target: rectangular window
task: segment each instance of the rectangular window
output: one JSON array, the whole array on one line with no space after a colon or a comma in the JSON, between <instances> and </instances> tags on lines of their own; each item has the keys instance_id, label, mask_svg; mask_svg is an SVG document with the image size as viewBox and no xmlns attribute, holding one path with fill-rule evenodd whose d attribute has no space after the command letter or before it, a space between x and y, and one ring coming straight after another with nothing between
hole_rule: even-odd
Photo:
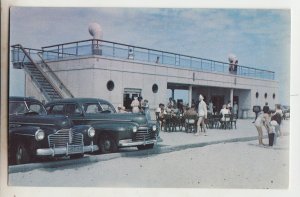
<instances>
[{"instance_id":1,"label":"rectangular window","mask_svg":"<svg viewBox=\"0 0 300 197\"><path fill-rule=\"evenodd\" d=\"M63 115L64 113L63 114L63 109L64 105L60 104L61 105L55 105L51 108L53 109L49 111L49 114L59 114Z\"/></svg>"}]
</instances>

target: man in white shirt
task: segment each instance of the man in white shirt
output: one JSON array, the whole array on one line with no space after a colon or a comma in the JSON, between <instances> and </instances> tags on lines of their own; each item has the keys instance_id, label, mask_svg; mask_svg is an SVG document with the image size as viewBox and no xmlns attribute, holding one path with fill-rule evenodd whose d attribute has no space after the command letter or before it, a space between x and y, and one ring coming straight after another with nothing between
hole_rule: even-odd
<instances>
[{"instance_id":1,"label":"man in white shirt","mask_svg":"<svg viewBox=\"0 0 300 197\"><path fill-rule=\"evenodd\" d=\"M199 118L197 124L197 133L194 135L199 135L200 133L200 124L202 124L204 134L205 132L206 134L206 129L204 120L207 118L207 106L203 99L204 99L202 95L200 93L199 97L198 112L198 114Z\"/></svg>"}]
</instances>

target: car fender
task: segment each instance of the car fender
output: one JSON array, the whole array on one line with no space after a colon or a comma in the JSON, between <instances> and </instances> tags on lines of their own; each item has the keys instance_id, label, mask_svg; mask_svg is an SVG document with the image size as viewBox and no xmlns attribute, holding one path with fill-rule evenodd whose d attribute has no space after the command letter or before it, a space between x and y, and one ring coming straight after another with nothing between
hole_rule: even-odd
<instances>
[{"instance_id":1,"label":"car fender","mask_svg":"<svg viewBox=\"0 0 300 197\"><path fill-rule=\"evenodd\" d=\"M102 135L104 134L108 134L114 137L116 140L128 138L131 138L133 134L133 129L134 127L138 128L139 125L137 123L131 122L119 122L115 121L111 122L109 121L105 121L107 122L102 122L96 123L92 125L94 128L96 132L96 136L94 137L98 138Z\"/></svg>"}]
</instances>

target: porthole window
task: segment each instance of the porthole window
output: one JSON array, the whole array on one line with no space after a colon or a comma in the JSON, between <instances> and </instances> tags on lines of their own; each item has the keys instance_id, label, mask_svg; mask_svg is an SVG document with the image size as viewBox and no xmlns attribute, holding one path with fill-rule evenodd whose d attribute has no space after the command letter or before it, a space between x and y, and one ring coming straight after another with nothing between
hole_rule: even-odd
<instances>
[{"instance_id":1,"label":"porthole window","mask_svg":"<svg viewBox=\"0 0 300 197\"><path fill-rule=\"evenodd\" d=\"M265 100L267 97L267 93L264 94Z\"/></svg>"},{"instance_id":2,"label":"porthole window","mask_svg":"<svg viewBox=\"0 0 300 197\"><path fill-rule=\"evenodd\" d=\"M157 84L153 84L152 89L153 93L157 93L158 91L158 85Z\"/></svg>"},{"instance_id":3,"label":"porthole window","mask_svg":"<svg viewBox=\"0 0 300 197\"><path fill-rule=\"evenodd\" d=\"M274 100L276 96L274 92L273 94L273 98Z\"/></svg>"},{"instance_id":4,"label":"porthole window","mask_svg":"<svg viewBox=\"0 0 300 197\"><path fill-rule=\"evenodd\" d=\"M111 91L114 89L114 82L111 80L107 82L107 88L110 92Z\"/></svg>"},{"instance_id":5,"label":"porthole window","mask_svg":"<svg viewBox=\"0 0 300 197\"><path fill-rule=\"evenodd\" d=\"M256 98L260 97L259 96L259 93L257 91L256 93Z\"/></svg>"}]
</instances>

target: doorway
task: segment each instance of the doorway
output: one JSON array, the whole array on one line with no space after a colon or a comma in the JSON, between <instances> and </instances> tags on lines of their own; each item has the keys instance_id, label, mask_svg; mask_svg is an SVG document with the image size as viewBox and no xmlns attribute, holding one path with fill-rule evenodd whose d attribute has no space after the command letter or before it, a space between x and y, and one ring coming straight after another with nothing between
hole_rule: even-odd
<instances>
[{"instance_id":1,"label":"doorway","mask_svg":"<svg viewBox=\"0 0 300 197\"><path fill-rule=\"evenodd\" d=\"M213 110L214 113L217 112L219 113L222 108L223 104L224 104L225 96L223 95L215 95L217 96L213 96L211 97L213 104L214 107Z\"/></svg>"},{"instance_id":2,"label":"doorway","mask_svg":"<svg viewBox=\"0 0 300 197\"><path fill-rule=\"evenodd\" d=\"M142 90L141 89L131 88L124 88L123 99L123 106L124 106L126 110L130 110L132 109L131 104L131 103L135 96L136 97L141 97L142 93Z\"/></svg>"}]
</instances>

